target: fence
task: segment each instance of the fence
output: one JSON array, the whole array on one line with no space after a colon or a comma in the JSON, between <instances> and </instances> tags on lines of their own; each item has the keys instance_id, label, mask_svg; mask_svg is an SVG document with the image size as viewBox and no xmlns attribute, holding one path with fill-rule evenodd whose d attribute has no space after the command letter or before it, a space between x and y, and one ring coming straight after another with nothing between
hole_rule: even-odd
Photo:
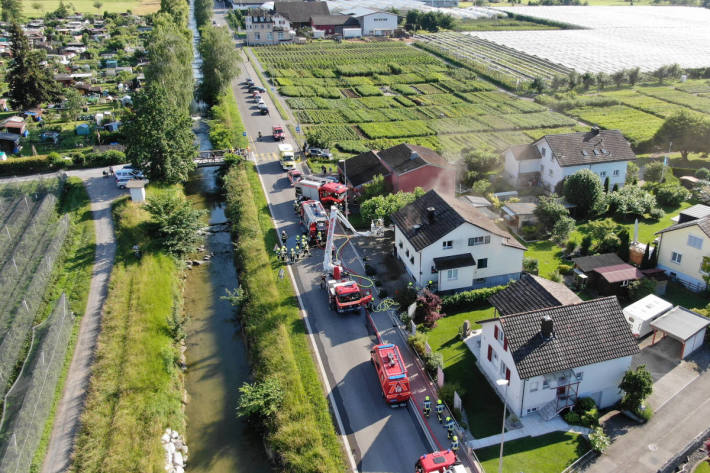
<instances>
[{"instance_id":1,"label":"fence","mask_svg":"<svg viewBox=\"0 0 710 473\"><path fill-rule=\"evenodd\" d=\"M46 421L50 413L58 380L61 373L72 331L74 319L67 306L66 297L63 293L58 300L52 313L46 321L33 330L31 349L18 378L4 399L5 408L0 423L0 451L2 455L0 462L0 473L16 473L29 471L34 454L40 442Z\"/></svg>"}]
</instances>

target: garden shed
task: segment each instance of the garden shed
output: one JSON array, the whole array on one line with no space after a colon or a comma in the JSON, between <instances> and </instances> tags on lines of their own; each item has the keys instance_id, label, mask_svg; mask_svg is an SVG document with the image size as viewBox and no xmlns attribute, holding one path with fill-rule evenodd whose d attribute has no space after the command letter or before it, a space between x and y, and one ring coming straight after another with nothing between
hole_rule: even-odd
<instances>
[{"instance_id":1,"label":"garden shed","mask_svg":"<svg viewBox=\"0 0 710 473\"><path fill-rule=\"evenodd\" d=\"M602 295L626 295L628 286L633 281L643 279L644 276L639 269L626 263L595 268L592 272L590 278L593 284Z\"/></svg>"},{"instance_id":2,"label":"garden shed","mask_svg":"<svg viewBox=\"0 0 710 473\"><path fill-rule=\"evenodd\" d=\"M22 148L20 145L20 140L21 136L13 133L0 133L0 150L8 153L19 154Z\"/></svg>"},{"instance_id":3,"label":"garden shed","mask_svg":"<svg viewBox=\"0 0 710 473\"><path fill-rule=\"evenodd\" d=\"M534 213L537 206L537 204L532 202L517 202L513 203L506 203L502 208L503 216L508 226L518 232L525 226L534 226L537 222L537 218Z\"/></svg>"},{"instance_id":4,"label":"garden shed","mask_svg":"<svg viewBox=\"0 0 710 473\"><path fill-rule=\"evenodd\" d=\"M90 133L90 128L88 124L83 123L76 126L75 131L78 136L88 136Z\"/></svg>"},{"instance_id":5,"label":"garden shed","mask_svg":"<svg viewBox=\"0 0 710 473\"><path fill-rule=\"evenodd\" d=\"M703 345L707 326L710 325L710 320L703 316L680 306L677 306L652 322L651 326L654 331L653 340L654 344L668 336L676 340L681 344L680 357L682 360Z\"/></svg>"}]
</instances>

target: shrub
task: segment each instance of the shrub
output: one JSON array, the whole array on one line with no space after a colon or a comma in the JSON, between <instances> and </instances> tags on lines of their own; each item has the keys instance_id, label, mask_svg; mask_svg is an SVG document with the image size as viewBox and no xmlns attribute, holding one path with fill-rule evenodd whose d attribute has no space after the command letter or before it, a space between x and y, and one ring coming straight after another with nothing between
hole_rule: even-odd
<instances>
[{"instance_id":1,"label":"shrub","mask_svg":"<svg viewBox=\"0 0 710 473\"><path fill-rule=\"evenodd\" d=\"M640 217L649 212L656 207L656 200L653 195L636 186L626 186L621 189L608 195L609 213L619 217Z\"/></svg>"},{"instance_id":2,"label":"shrub","mask_svg":"<svg viewBox=\"0 0 710 473\"><path fill-rule=\"evenodd\" d=\"M555 270L549 277L550 280L554 282L560 283L562 281L562 277L559 271L557 270Z\"/></svg>"},{"instance_id":3,"label":"shrub","mask_svg":"<svg viewBox=\"0 0 710 473\"><path fill-rule=\"evenodd\" d=\"M454 391L458 393L460 397L464 397L465 391L459 383L455 382L446 382L439 390L439 396L442 401L448 406L453 407Z\"/></svg>"},{"instance_id":4,"label":"shrub","mask_svg":"<svg viewBox=\"0 0 710 473\"><path fill-rule=\"evenodd\" d=\"M428 373L435 379L437 378L438 368L443 367L443 355L437 352L433 352L424 356L424 363Z\"/></svg>"},{"instance_id":5,"label":"shrub","mask_svg":"<svg viewBox=\"0 0 710 473\"><path fill-rule=\"evenodd\" d=\"M563 417L565 421L569 424L574 425L580 425L581 419L579 415L575 412L574 411L570 411L563 416Z\"/></svg>"},{"instance_id":6,"label":"shrub","mask_svg":"<svg viewBox=\"0 0 710 473\"><path fill-rule=\"evenodd\" d=\"M426 346L427 338L425 334L421 332L418 332L413 335L409 336L408 341L409 345L413 348L418 355L423 358L426 354Z\"/></svg>"},{"instance_id":7,"label":"shrub","mask_svg":"<svg viewBox=\"0 0 710 473\"><path fill-rule=\"evenodd\" d=\"M708 168L702 167L704 168L700 168L695 171L695 176L699 179L706 180L710 180L710 171Z\"/></svg>"},{"instance_id":8,"label":"shrub","mask_svg":"<svg viewBox=\"0 0 710 473\"><path fill-rule=\"evenodd\" d=\"M537 275L539 271L539 263L537 259L531 258L524 258L523 261L523 270L528 273Z\"/></svg>"},{"instance_id":9,"label":"shrub","mask_svg":"<svg viewBox=\"0 0 710 473\"><path fill-rule=\"evenodd\" d=\"M457 293L452 295L444 296L442 299L442 310L450 313L454 313L473 308L487 303L487 299L493 295L508 287L507 285L502 285L493 287L477 289Z\"/></svg>"},{"instance_id":10,"label":"shrub","mask_svg":"<svg viewBox=\"0 0 710 473\"><path fill-rule=\"evenodd\" d=\"M589 435L589 439L592 449L598 453L603 453L606 448L611 444L610 440L601 427L596 427Z\"/></svg>"},{"instance_id":11,"label":"shrub","mask_svg":"<svg viewBox=\"0 0 710 473\"><path fill-rule=\"evenodd\" d=\"M596 404L592 398L586 397L578 399L574 407L575 411L580 414L586 411L596 408Z\"/></svg>"},{"instance_id":12,"label":"shrub","mask_svg":"<svg viewBox=\"0 0 710 473\"><path fill-rule=\"evenodd\" d=\"M665 186L659 187L656 191L656 199L659 205L663 206L676 207L691 197L691 192L682 186L676 185L674 186Z\"/></svg>"},{"instance_id":13,"label":"shrub","mask_svg":"<svg viewBox=\"0 0 710 473\"><path fill-rule=\"evenodd\" d=\"M588 427L592 427L598 425L599 413L598 409L595 407L584 412L580 417L580 421L582 426Z\"/></svg>"},{"instance_id":14,"label":"shrub","mask_svg":"<svg viewBox=\"0 0 710 473\"><path fill-rule=\"evenodd\" d=\"M557 244L561 244L562 241L566 240L575 228L575 220L568 216L561 216L554 225L552 229L551 236L552 240Z\"/></svg>"},{"instance_id":15,"label":"shrub","mask_svg":"<svg viewBox=\"0 0 710 473\"><path fill-rule=\"evenodd\" d=\"M576 241L572 240L568 240L567 245L566 243L565 251L567 255L574 253L577 247L577 245Z\"/></svg>"},{"instance_id":16,"label":"shrub","mask_svg":"<svg viewBox=\"0 0 710 473\"><path fill-rule=\"evenodd\" d=\"M644 180L648 182L661 182L662 176L664 173L664 166L663 162L657 161L649 163L645 166L643 176Z\"/></svg>"},{"instance_id":17,"label":"shrub","mask_svg":"<svg viewBox=\"0 0 710 473\"><path fill-rule=\"evenodd\" d=\"M634 412L639 410L644 401L651 393L653 389L653 380L650 373L643 364L636 368L636 370L627 370L618 387L624 392L621 402L621 406Z\"/></svg>"},{"instance_id":18,"label":"shrub","mask_svg":"<svg viewBox=\"0 0 710 473\"><path fill-rule=\"evenodd\" d=\"M416 300L417 304L414 316L415 323L423 323L427 328L432 328L436 326L436 321L444 315L441 312L441 300L439 296L433 293L429 289L425 289L418 295Z\"/></svg>"},{"instance_id":19,"label":"shrub","mask_svg":"<svg viewBox=\"0 0 710 473\"><path fill-rule=\"evenodd\" d=\"M571 274L573 270L573 265L569 264L560 264L558 267L557 271L562 274L565 275Z\"/></svg>"},{"instance_id":20,"label":"shrub","mask_svg":"<svg viewBox=\"0 0 710 473\"><path fill-rule=\"evenodd\" d=\"M665 216L665 212L660 208L654 208L649 211L649 215L651 219L655 220L659 220Z\"/></svg>"},{"instance_id":21,"label":"shrub","mask_svg":"<svg viewBox=\"0 0 710 473\"><path fill-rule=\"evenodd\" d=\"M525 240L531 240L537 236L538 232L538 230L536 226L532 225L523 225L520 230L522 235Z\"/></svg>"},{"instance_id":22,"label":"shrub","mask_svg":"<svg viewBox=\"0 0 710 473\"><path fill-rule=\"evenodd\" d=\"M198 232L202 225L201 218L206 212L194 209L190 202L174 194L158 195L150 199L144 207L151 215L151 222L155 228L154 235L158 237L163 248L168 252L178 256L182 256L194 251L203 238Z\"/></svg>"}]
</instances>

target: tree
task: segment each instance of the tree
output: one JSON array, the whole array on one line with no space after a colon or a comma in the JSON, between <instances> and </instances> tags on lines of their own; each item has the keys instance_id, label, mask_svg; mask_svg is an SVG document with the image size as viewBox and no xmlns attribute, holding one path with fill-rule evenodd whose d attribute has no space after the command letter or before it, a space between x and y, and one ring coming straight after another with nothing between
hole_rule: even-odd
<instances>
[{"instance_id":1,"label":"tree","mask_svg":"<svg viewBox=\"0 0 710 473\"><path fill-rule=\"evenodd\" d=\"M278 413L283 401L285 392L281 383L278 378L271 376L263 380L252 383L245 382L239 389L239 398L237 408L238 415L256 420L262 423L266 423Z\"/></svg>"},{"instance_id":2,"label":"tree","mask_svg":"<svg viewBox=\"0 0 710 473\"><path fill-rule=\"evenodd\" d=\"M144 208L151 214L151 221L155 228L155 234L166 251L177 256L183 256L194 251L203 239L199 232L201 225L200 219L206 212L194 209L191 203L176 194L165 194L149 199Z\"/></svg>"},{"instance_id":3,"label":"tree","mask_svg":"<svg viewBox=\"0 0 710 473\"><path fill-rule=\"evenodd\" d=\"M591 235L585 235L582 240L580 246L580 251L581 255L585 256L589 254L590 253L590 249L593 242L593 239Z\"/></svg>"},{"instance_id":4,"label":"tree","mask_svg":"<svg viewBox=\"0 0 710 473\"><path fill-rule=\"evenodd\" d=\"M638 179L639 168L637 164L633 161L629 161L627 165L627 170L625 178L625 184L635 184Z\"/></svg>"},{"instance_id":5,"label":"tree","mask_svg":"<svg viewBox=\"0 0 710 473\"><path fill-rule=\"evenodd\" d=\"M224 89L230 86L232 80L237 73L240 57L233 45L228 29L223 27L205 26L201 30L201 37L198 49L202 57L202 63L201 67L203 78L200 87L200 95L205 102L211 105L215 104L217 99Z\"/></svg>"},{"instance_id":6,"label":"tree","mask_svg":"<svg viewBox=\"0 0 710 473\"><path fill-rule=\"evenodd\" d=\"M659 187L656 191L656 199L659 205L666 207L677 207L680 203L691 198L692 193L685 188L679 185L673 185L669 186L665 186Z\"/></svg>"},{"instance_id":7,"label":"tree","mask_svg":"<svg viewBox=\"0 0 710 473\"><path fill-rule=\"evenodd\" d=\"M582 75L581 79L582 83L584 89L587 90L592 87L595 83L595 76L588 72L586 72Z\"/></svg>"},{"instance_id":8,"label":"tree","mask_svg":"<svg viewBox=\"0 0 710 473\"><path fill-rule=\"evenodd\" d=\"M619 239L620 243L618 249L616 253L623 261L628 262L630 254L630 238L629 231L624 227L618 234Z\"/></svg>"},{"instance_id":9,"label":"tree","mask_svg":"<svg viewBox=\"0 0 710 473\"><path fill-rule=\"evenodd\" d=\"M361 194L361 198L363 202L377 196L385 195L387 193L386 184L385 180L382 174L376 174L370 182L364 185Z\"/></svg>"},{"instance_id":10,"label":"tree","mask_svg":"<svg viewBox=\"0 0 710 473\"><path fill-rule=\"evenodd\" d=\"M653 77L657 78L659 82L659 84L663 84L665 79L669 76L669 73L668 66L662 66L652 72Z\"/></svg>"},{"instance_id":11,"label":"tree","mask_svg":"<svg viewBox=\"0 0 710 473\"><path fill-rule=\"evenodd\" d=\"M653 195L639 187L635 186L626 186L615 192L610 193L607 200L609 207L609 213L616 216L618 218L641 217L656 207L656 200Z\"/></svg>"},{"instance_id":12,"label":"tree","mask_svg":"<svg viewBox=\"0 0 710 473\"><path fill-rule=\"evenodd\" d=\"M523 260L523 271L528 273L537 275L539 271L539 263L538 259L525 257Z\"/></svg>"},{"instance_id":13,"label":"tree","mask_svg":"<svg viewBox=\"0 0 710 473\"><path fill-rule=\"evenodd\" d=\"M388 221L391 214L412 202L424 193L421 188L417 188L414 193L399 192L394 194L383 195L379 195L362 202L360 209L361 216L367 221L376 220L374 219L382 218Z\"/></svg>"},{"instance_id":14,"label":"tree","mask_svg":"<svg viewBox=\"0 0 710 473\"><path fill-rule=\"evenodd\" d=\"M634 86L637 82L638 83L641 77L641 72L639 67L634 67L636 68L629 69L626 74L627 74L630 86Z\"/></svg>"},{"instance_id":15,"label":"tree","mask_svg":"<svg viewBox=\"0 0 710 473\"><path fill-rule=\"evenodd\" d=\"M564 217L569 217L569 212L560 201L560 200L556 194L548 196L541 195L534 213L539 223L541 224L545 231L551 231L557 221Z\"/></svg>"},{"instance_id":16,"label":"tree","mask_svg":"<svg viewBox=\"0 0 710 473\"><path fill-rule=\"evenodd\" d=\"M500 159L497 154L481 149L475 149L470 148L462 150L463 159L466 166L467 170L476 172L482 174L493 170L498 167L500 163Z\"/></svg>"},{"instance_id":17,"label":"tree","mask_svg":"<svg viewBox=\"0 0 710 473\"><path fill-rule=\"evenodd\" d=\"M609 75L603 72L599 72L596 76L596 80L599 90L603 89L609 84L611 80Z\"/></svg>"},{"instance_id":18,"label":"tree","mask_svg":"<svg viewBox=\"0 0 710 473\"><path fill-rule=\"evenodd\" d=\"M552 228L551 235L553 241L559 245L560 245L569 238L569 235L574 231L575 227L575 220L568 216L561 216L554 224Z\"/></svg>"},{"instance_id":19,"label":"tree","mask_svg":"<svg viewBox=\"0 0 710 473\"><path fill-rule=\"evenodd\" d=\"M407 29L411 29L416 30L420 20L419 21L420 12L417 10L408 10L406 17L406 25Z\"/></svg>"},{"instance_id":20,"label":"tree","mask_svg":"<svg viewBox=\"0 0 710 473\"><path fill-rule=\"evenodd\" d=\"M41 61L40 51L31 49L27 38L18 23L13 23L11 27L11 50L12 56L6 77L9 89L8 95L14 109L24 109L34 107L44 102L51 101L56 97L58 90L57 84L54 80L50 69L42 66Z\"/></svg>"},{"instance_id":21,"label":"tree","mask_svg":"<svg viewBox=\"0 0 710 473\"><path fill-rule=\"evenodd\" d=\"M124 121L123 129L126 137L126 155L134 165L146 171L149 179L170 182L178 182L186 180L190 171L194 168L195 145L191 119L187 108L178 106L171 94L159 85L149 83L133 98L134 108L128 112Z\"/></svg>"},{"instance_id":22,"label":"tree","mask_svg":"<svg viewBox=\"0 0 710 473\"><path fill-rule=\"evenodd\" d=\"M52 11L52 16L55 18L63 18L67 17L70 13L71 12L70 7L66 5L63 1L64 0L60 0L59 4L57 8L53 13Z\"/></svg>"},{"instance_id":23,"label":"tree","mask_svg":"<svg viewBox=\"0 0 710 473\"><path fill-rule=\"evenodd\" d=\"M556 91L562 87L563 87L566 81L567 80L563 77L555 75L552 79L550 85L550 89L551 87L552 91Z\"/></svg>"},{"instance_id":24,"label":"tree","mask_svg":"<svg viewBox=\"0 0 710 473\"><path fill-rule=\"evenodd\" d=\"M200 30L204 26L209 24L212 17L214 2L214 0L195 0L194 5L194 15L197 26ZM202 35L202 32L199 33Z\"/></svg>"},{"instance_id":25,"label":"tree","mask_svg":"<svg viewBox=\"0 0 710 473\"><path fill-rule=\"evenodd\" d=\"M604 192L607 193L609 192L610 179L609 176L607 176L604 181L603 186Z\"/></svg>"},{"instance_id":26,"label":"tree","mask_svg":"<svg viewBox=\"0 0 710 473\"><path fill-rule=\"evenodd\" d=\"M687 161L689 152L710 152L710 120L703 115L685 110L681 110L668 117L654 135L653 140L657 145L665 147L672 143L673 149L680 151L683 160Z\"/></svg>"},{"instance_id":27,"label":"tree","mask_svg":"<svg viewBox=\"0 0 710 473\"><path fill-rule=\"evenodd\" d=\"M629 284L628 289L629 298L633 301L637 301L647 296L655 293L656 284L654 280L650 278L644 278L639 280L633 281Z\"/></svg>"},{"instance_id":28,"label":"tree","mask_svg":"<svg viewBox=\"0 0 710 473\"><path fill-rule=\"evenodd\" d=\"M660 183L663 175L665 171L663 162L659 161L655 161L650 163L645 166L643 176L645 181L650 182L655 182Z\"/></svg>"},{"instance_id":29,"label":"tree","mask_svg":"<svg viewBox=\"0 0 710 473\"><path fill-rule=\"evenodd\" d=\"M74 121L81 111L85 103L84 97L76 89L68 87L63 90L62 92L64 100L63 103L63 110L62 115L69 121Z\"/></svg>"},{"instance_id":30,"label":"tree","mask_svg":"<svg viewBox=\"0 0 710 473\"><path fill-rule=\"evenodd\" d=\"M530 85L530 89L536 93L541 94L545 91L546 87L545 83L543 79L539 77L535 77L531 83Z\"/></svg>"},{"instance_id":31,"label":"tree","mask_svg":"<svg viewBox=\"0 0 710 473\"><path fill-rule=\"evenodd\" d=\"M189 8L187 2L183 0L160 0L160 12L166 13L172 17L176 25L186 28L188 23L187 21Z\"/></svg>"},{"instance_id":32,"label":"tree","mask_svg":"<svg viewBox=\"0 0 710 473\"><path fill-rule=\"evenodd\" d=\"M19 23L22 21L22 5L21 0L0 0L0 7L2 10L1 17L2 21L10 23L14 22Z\"/></svg>"},{"instance_id":33,"label":"tree","mask_svg":"<svg viewBox=\"0 0 710 473\"><path fill-rule=\"evenodd\" d=\"M597 174L588 169L583 169L569 176L564 182L564 195L569 203L577 204L577 209L580 217L588 217L599 204L604 192L603 191L602 184Z\"/></svg>"},{"instance_id":34,"label":"tree","mask_svg":"<svg viewBox=\"0 0 710 473\"><path fill-rule=\"evenodd\" d=\"M103 5L104 4L100 1L96 1L93 3L93 7L97 9L97 14L100 14L100 11Z\"/></svg>"},{"instance_id":35,"label":"tree","mask_svg":"<svg viewBox=\"0 0 710 473\"><path fill-rule=\"evenodd\" d=\"M628 370L624 375L618 387L625 392L620 404L625 408L635 412L640 410L644 400L652 393L653 387L653 380L651 375L644 365L640 365L634 370Z\"/></svg>"},{"instance_id":36,"label":"tree","mask_svg":"<svg viewBox=\"0 0 710 473\"><path fill-rule=\"evenodd\" d=\"M643 257L642 258L640 266L640 269L648 269L651 267L650 264L650 252L651 244L650 242L646 244L646 245Z\"/></svg>"},{"instance_id":37,"label":"tree","mask_svg":"<svg viewBox=\"0 0 710 473\"><path fill-rule=\"evenodd\" d=\"M658 258L658 244L654 245L654 246L650 256L649 265L650 268L654 268L657 266Z\"/></svg>"},{"instance_id":38,"label":"tree","mask_svg":"<svg viewBox=\"0 0 710 473\"><path fill-rule=\"evenodd\" d=\"M485 179L479 179L473 183L472 188L472 192L479 195L484 195L491 190L492 184L489 180Z\"/></svg>"},{"instance_id":39,"label":"tree","mask_svg":"<svg viewBox=\"0 0 710 473\"><path fill-rule=\"evenodd\" d=\"M616 72L611 75L611 79L617 88L620 88L623 84L626 79L626 72L622 70Z\"/></svg>"},{"instance_id":40,"label":"tree","mask_svg":"<svg viewBox=\"0 0 710 473\"><path fill-rule=\"evenodd\" d=\"M579 84L580 80L580 76L579 75L576 71L572 70L568 75L567 78L568 88L571 90L575 89Z\"/></svg>"},{"instance_id":41,"label":"tree","mask_svg":"<svg viewBox=\"0 0 710 473\"><path fill-rule=\"evenodd\" d=\"M416 298L416 309L414 315L414 322L418 324L423 324L428 328L434 328L436 325L436 321L445 315L441 313L441 298L437 295L433 293L428 289L423 289Z\"/></svg>"}]
</instances>

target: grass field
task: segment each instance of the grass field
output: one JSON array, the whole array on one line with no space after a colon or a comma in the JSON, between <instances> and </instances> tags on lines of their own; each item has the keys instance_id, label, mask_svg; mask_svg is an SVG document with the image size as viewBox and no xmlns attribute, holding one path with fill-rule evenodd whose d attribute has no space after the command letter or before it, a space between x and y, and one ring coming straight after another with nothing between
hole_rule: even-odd
<instances>
[{"instance_id":1,"label":"grass field","mask_svg":"<svg viewBox=\"0 0 710 473\"><path fill-rule=\"evenodd\" d=\"M710 463L707 462L709 461L703 461L694 471L694 473L710 473Z\"/></svg>"},{"instance_id":2,"label":"grass field","mask_svg":"<svg viewBox=\"0 0 710 473\"><path fill-rule=\"evenodd\" d=\"M529 437L504 443L503 473L535 472L540 473L557 473L563 470L572 463L589 449L586 440L582 435L571 433L556 432L538 437ZM499 453L499 446L493 446L478 450L476 453L485 471L491 472L498 471Z\"/></svg>"},{"instance_id":3,"label":"grass field","mask_svg":"<svg viewBox=\"0 0 710 473\"><path fill-rule=\"evenodd\" d=\"M456 20L453 31L486 31L509 30L537 30L558 29L556 27L530 21L521 20L504 17L505 18L465 19L460 19Z\"/></svg>"},{"instance_id":4,"label":"grass field","mask_svg":"<svg viewBox=\"0 0 710 473\"><path fill-rule=\"evenodd\" d=\"M73 5L75 10L79 12L95 14L99 13L103 14L104 11L113 12L124 12L130 9L134 14L143 15L158 11L160 7L160 0L99 0L102 5L100 9L94 7L95 0L72 0L64 3ZM59 6L60 0L22 0L24 7L24 14L29 17L34 17L41 16L48 12L53 11ZM34 7L39 5L39 9Z\"/></svg>"}]
</instances>

